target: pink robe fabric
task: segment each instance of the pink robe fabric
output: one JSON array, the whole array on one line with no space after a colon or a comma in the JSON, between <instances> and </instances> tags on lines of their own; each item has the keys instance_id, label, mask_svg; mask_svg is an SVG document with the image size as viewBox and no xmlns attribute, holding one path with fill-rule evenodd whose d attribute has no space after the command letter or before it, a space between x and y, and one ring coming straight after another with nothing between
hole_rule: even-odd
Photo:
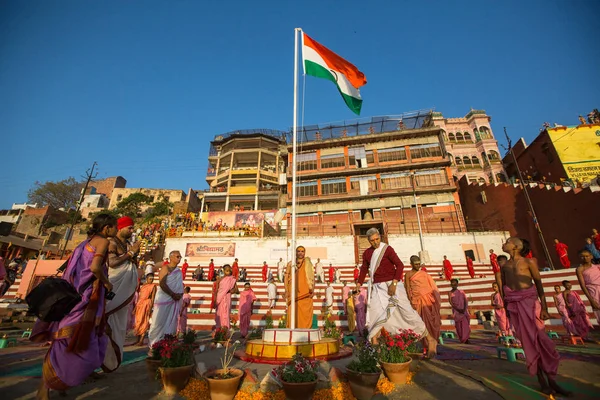
<instances>
[{"instance_id":1,"label":"pink robe fabric","mask_svg":"<svg viewBox=\"0 0 600 400\"><path fill-rule=\"evenodd\" d=\"M361 288L360 292L357 297L357 300L355 304L355 312L356 324L359 334L361 336L366 326L366 322L367 292L366 288Z\"/></svg>"},{"instance_id":2,"label":"pink robe fabric","mask_svg":"<svg viewBox=\"0 0 600 400\"><path fill-rule=\"evenodd\" d=\"M455 291L450 293L450 298L451 304L455 307L459 309L465 309L465 314L461 313L453 309L453 317L458 337L461 343L465 343L469 339L471 330L470 325L470 316L468 308L468 303L467 298L464 292L460 290Z\"/></svg>"},{"instance_id":3,"label":"pink robe fabric","mask_svg":"<svg viewBox=\"0 0 600 400\"><path fill-rule=\"evenodd\" d=\"M230 327L231 298L230 290L234 288L236 281L233 276L229 275L230 276L224 276L219 282L217 295L216 300L216 316L215 320L217 328L224 326L228 328Z\"/></svg>"},{"instance_id":4,"label":"pink robe fabric","mask_svg":"<svg viewBox=\"0 0 600 400\"><path fill-rule=\"evenodd\" d=\"M568 335L576 335L576 331L572 321L569 317L564 297L562 292L559 294L554 296L555 302L556 307L562 319L562 323L566 330Z\"/></svg>"},{"instance_id":5,"label":"pink robe fabric","mask_svg":"<svg viewBox=\"0 0 600 400\"><path fill-rule=\"evenodd\" d=\"M510 335L510 330L503 301L500 293L495 293L492 301L494 308L497 322L502 335Z\"/></svg>"},{"instance_id":6,"label":"pink robe fabric","mask_svg":"<svg viewBox=\"0 0 600 400\"><path fill-rule=\"evenodd\" d=\"M238 311L240 319L240 332L243 338L247 335L250 324L251 317L252 313L252 305L257 299L252 289L248 289L250 290L245 290L240 293L239 305L238 306Z\"/></svg>"},{"instance_id":7,"label":"pink robe fabric","mask_svg":"<svg viewBox=\"0 0 600 400\"><path fill-rule=\"evenodd\" d=\"M344 286L342 289L342 300L344 307L344 312L347 316L347 311L346 302L349 297L349 294L351 290L349 286Z\"/></svg>"},{"instance_id":8,"label":"pink robe fabric","mask_svg":"<svg viewBox=\"0 0 600 400\"><path fill-rule=\"evenodd\" d=\"M527 289L519 290L513 290L506 286L504 286L505 299L510 321L514 327L516 337L521 341L526 358L526 363L528 370L531 375L536 375L539 367L551 378L555 379L560 359L559 355L552 340L546 334L544 321L540 318L541 310L541 306L535 285L533 285Z\"/></svg>"},{"instance_id":9,"label":"pink robe fabric","mask_svg":"<svg viewBox=\"0 0 600 400\"><path fill-rule=\"evenodd\" d=\"M188 317L187 314L188 312L188 308L191 303L191 295L187 293L185 293L182 297L182 303L181 310L178 323L178 333L185 333L187 330L187 321Z\"/></svg>"},{"instance_id":10,"label":"pink robe fabric","mask_svg":"<svg viewBox=\"0 0 600 400\"><path fill-rule=\"evenodd\" d=\"M579 295L576 292L572 291L566 295L566 302L567 308L569 312L569 317L572 321L576 332L578 336L582 338L586 338L588 334L590 329L592 329L592 325L589 318L587 314L586 308L584 304Z\"/></svg>"},{"instance_id":11,"label":"pink robe fabric","mask_svg":"<svg viewBox=\"0 0 600 400\"><path fill-rule=\"evenodd\" d=\"M584 279L585 285L591 297L600 305L600 265L593 265L588 269L581 271ZM600 310L594 310L598 324L600 324Z\"/></svg>"}]
</instances>

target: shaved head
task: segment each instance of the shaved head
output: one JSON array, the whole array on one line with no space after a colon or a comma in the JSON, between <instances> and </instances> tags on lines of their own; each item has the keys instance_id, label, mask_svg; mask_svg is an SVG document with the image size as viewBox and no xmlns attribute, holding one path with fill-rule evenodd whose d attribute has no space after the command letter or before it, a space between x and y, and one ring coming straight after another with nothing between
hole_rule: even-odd
<instances>
[{"instance_id":1,"label":"shaved head","mask_svg":"<svg viewBox=\"0 0 600 400\"><path fill-rule=\"evenodd\" d=\"M516 237L512 237L507 240L509 241L519 250L521 250L523 247L523 243L521 239Z\"/></svg>"}]
</instances>

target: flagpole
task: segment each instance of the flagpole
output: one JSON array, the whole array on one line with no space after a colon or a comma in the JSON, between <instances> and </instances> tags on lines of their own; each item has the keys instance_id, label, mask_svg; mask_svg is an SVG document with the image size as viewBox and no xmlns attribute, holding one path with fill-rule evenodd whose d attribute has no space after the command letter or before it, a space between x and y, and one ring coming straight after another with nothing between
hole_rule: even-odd
<instances>
[{"instance_id":1,"label":"flagpole","mask_svg":"<svg viewBox=\"0 0 600 400\"><path fill-rule=\"evenodd\" d=\"M291 329L296 329L296 315L297 311L296 306L296 247L296 197L297 165L296 161L297 143L297 116L298 68L298 34L302 32L300 28L295 28L294 33L295 38L294 53L294 89L293 112L293 138L292 161L292 208L291 225L292 233L291 237L292 259L291 284L291 306L290 315L291 321L290 325Z\"/></svg>"}]
</instances>

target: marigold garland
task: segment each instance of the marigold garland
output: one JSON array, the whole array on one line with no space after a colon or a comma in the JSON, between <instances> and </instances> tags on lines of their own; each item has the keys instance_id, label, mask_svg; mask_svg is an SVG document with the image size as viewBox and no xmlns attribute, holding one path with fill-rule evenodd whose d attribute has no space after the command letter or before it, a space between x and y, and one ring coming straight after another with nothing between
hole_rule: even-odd
<instances>
[{"instance_id":1,"label":"marigold garland","mask_svg":"<svg viewBox=\"0 0 600 400\"><path fill-rule=\"evenodd\" d=\"M384 395L386 395L393 391L395 388L395 384L390 381L385 377L381 377L378 382L376 389L376 393L380 393ZM408 383L408 378L407 381Z\"/></svg>"}]
</instances>

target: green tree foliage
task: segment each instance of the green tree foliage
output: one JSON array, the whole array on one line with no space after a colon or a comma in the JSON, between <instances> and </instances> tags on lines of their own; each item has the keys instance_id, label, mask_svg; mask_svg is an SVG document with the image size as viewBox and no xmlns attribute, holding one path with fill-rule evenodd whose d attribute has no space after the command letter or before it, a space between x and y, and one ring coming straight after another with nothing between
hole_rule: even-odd
<instances>
[{"instance_id":1,"label":"green tree foliage","mask_svg":"<svg viewBox=\"0 0 600 400\"><path fill-rule=\"evenodd\" d=\"M28 192L28 202L41 204L43 206L51 206L57 209L64 208L62 209L68 210L76 207L76 205L79 200L84 183L76 180L72 177L56 182L50 181L43 182L36 181L33 187Z\"/></svg>"},{"instance_id":2,"label":"green tree foliage","mask_svg":"<svg viewBox=\"0 0 600 400\"><path fill-rule=\"evenodd\" d=\"M152 208L148 209L148 210L145 216L145 221L149 222L150 221L158 217L170 214L174 206L172 202L167 201L163 195L159 196L159 200L152 205Z\"/></svg>"},{"instance_id":3,"label":"green tree foliage","mask_svg":"<svg viewBox=\"0 0 600 400\"><path fill-rule=\"evenodd\" d=\"M141 209L142 205L147 204L151 204L152 198L142 193L133 193L119 202L116 207L114 211L119 215L124 216L128 216L132 218L137 218L141 213Z\"/></svg>"}]
</instances>

